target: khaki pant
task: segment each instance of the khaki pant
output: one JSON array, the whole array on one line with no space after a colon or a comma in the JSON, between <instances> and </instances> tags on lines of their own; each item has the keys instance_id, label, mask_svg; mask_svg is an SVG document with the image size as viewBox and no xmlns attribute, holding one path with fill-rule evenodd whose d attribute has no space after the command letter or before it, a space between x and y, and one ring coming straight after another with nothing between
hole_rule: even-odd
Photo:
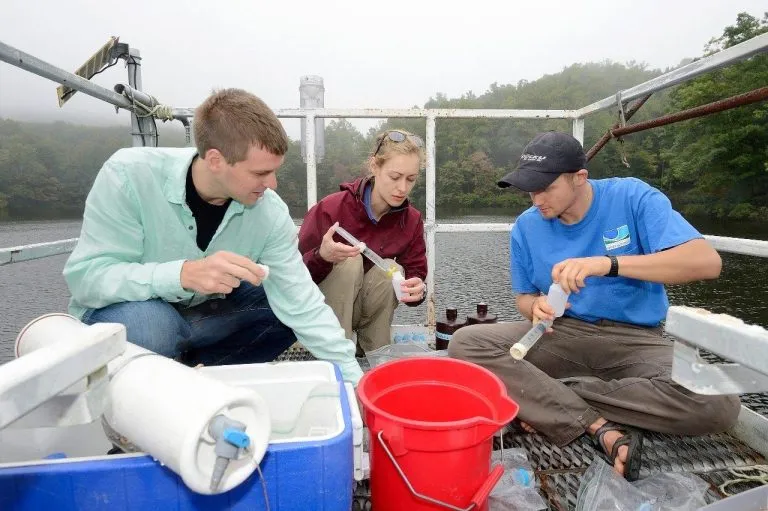
<instances>
[{"instance_id":1,"label":"khaki pant","mask_svg":"<svg viewBox=\"0 0 768 511\"><path fill-rule=\"evenodd\" d=\"M449 356L475 363L492 371L503 380L511 397L521 406L518 417L559 445L566 445L584 433L590 424L600 417L623 424L664 433L695 435L723 432L735 424L740 408L739 396L711 396L695 394L673 382L670 377L673 355L673 343L661 336L661 328L645 328L605 320L592 324L570 318L559 318L554 325L554 332L544 335L529 351L525 359L518 362L509 355L509 348L531 328L531 322L526 321L465 327L455 332L449 346Z\"/></svg>"},{"instance_id":2,"label":"khaki pant","mask_svg":"<svg viewBox=\"0 0 768 511\"><path fill-rule=\"evenodd\" d=\"M358 255L335 265L332 271L318 286L325 296L325 301L333 310L346 334L347 338L352 339L353 332L357 332L358 355L362 355L361 350L369 352L390 343L390 330L395 310L398 304L392 285L391 279L379 268L374 266L364 274L362 256ZM387 263L396 264L391 260L386 260Z\"/></svg>"}]
</instances>

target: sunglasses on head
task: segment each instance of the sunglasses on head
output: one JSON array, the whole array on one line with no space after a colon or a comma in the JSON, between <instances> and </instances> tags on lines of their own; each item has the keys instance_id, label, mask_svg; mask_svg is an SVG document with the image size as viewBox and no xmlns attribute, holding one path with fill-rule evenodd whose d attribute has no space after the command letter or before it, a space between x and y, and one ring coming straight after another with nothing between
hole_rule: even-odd
<instances>
[{"instance_id":1,"label":"sunglasses on head","mask_svg":"<svg viewBox=\"0 0 768 511\"><path fill-rule=\"evenodd\" d=\"M385 133L372 156L376 156L380 150L385 140L388 139L393 142L397 143L401 143L407 139L411 141L416 147L422 148L424 144L421 138L415 135L409 134L396 130L392 130Z\"/></svg>"}]
</instances>

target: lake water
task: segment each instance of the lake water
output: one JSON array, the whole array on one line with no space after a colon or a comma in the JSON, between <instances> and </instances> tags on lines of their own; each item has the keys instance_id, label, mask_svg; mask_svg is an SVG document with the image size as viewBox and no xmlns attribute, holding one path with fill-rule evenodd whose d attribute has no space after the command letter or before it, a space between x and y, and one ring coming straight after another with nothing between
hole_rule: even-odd
<instances>
[{"instance_id":1,"label":"lake water","mask_svg":"<svg viewBox=\"0 0 768 511\"><path fill-rule=\"evenodd\" d=\"M436 238L436 302L439 314L446 306L458 306L460 316L472 313L477 302L486 301L489 305L489 312L497 314L501 320L519 319L510 290L508 233L437 233ZM66 310L69 294L61 273L67 255L62 255L0 267L0 363L13 358L13 340L27 322L43 314ZM724 265L721 277L716 281L668 287L671 304L703 307L715 312L727 313L768 328L768 260L732 254L722 254ZM63 220L0 223L0 248L77 237L80 230L81 221ZM765 225L745 223L718 224L694 222L701 231L710 234L766 239L768 232ZM396 312L395 323L425 323L426 305L414 308L402 306ZM512 222L511 217L493 216L462 216L438 221L451 223Z\"/></svg>"}]
</instances>

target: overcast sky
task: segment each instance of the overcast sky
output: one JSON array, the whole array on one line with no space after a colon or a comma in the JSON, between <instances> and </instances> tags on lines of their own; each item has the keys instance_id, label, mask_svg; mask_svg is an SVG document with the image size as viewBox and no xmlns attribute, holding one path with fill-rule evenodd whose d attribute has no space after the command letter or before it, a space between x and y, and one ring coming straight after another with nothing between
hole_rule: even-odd
<instances>
[{"instance_id":1,"label":"overcast sky","mask_svg":"<svg viewBox=\"0 0 768 511\"><path fill-rule=\"evenodd\" d=\"M658 69L676 65L686 57L700 56L707 41L733 22L742 10L760 18L768 6L764 0L522 1L508 0L410 0L234 1L133 0L129 2L70 0L63 2L31 0L3 0L0 15L0 41L72 72L114 34L142 52L144 88L163 102L180 107L195 107L214 87L242 87L259 95L273 108L298 107L299 76L311 74L325 78L325 107L382 107L405 108L420 105L440 91L452 98L470 90L481 95L493 81L502 84L535 79L575 63L608 59L620 62L634 60ZM116 116L109 106L79 93L61 109L57 106L54 83L0 62L0 117L108 123L126 123L126 115ZM109 88L128 79L121 63L93 80Z\"/></svg>"}]
</instances>

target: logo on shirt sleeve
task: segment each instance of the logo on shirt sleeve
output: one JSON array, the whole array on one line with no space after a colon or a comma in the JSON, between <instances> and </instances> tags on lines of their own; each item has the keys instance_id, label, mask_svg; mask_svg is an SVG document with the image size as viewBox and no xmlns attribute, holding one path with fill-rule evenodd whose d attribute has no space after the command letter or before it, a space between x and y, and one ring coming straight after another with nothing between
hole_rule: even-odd
<instances>
[{"instance_id":1,"label":"logo on shirt sleeve","mask_svg":"<svg viewBox=\"0 0 768 511\"><path fill-rule=\"evenodd\" d=\"M603 236L602 234L604 245L608 251L617 249L629 245L631 242L630 232L626 224L617 228L604 231Z\"/></svg>"}]
</instances>

